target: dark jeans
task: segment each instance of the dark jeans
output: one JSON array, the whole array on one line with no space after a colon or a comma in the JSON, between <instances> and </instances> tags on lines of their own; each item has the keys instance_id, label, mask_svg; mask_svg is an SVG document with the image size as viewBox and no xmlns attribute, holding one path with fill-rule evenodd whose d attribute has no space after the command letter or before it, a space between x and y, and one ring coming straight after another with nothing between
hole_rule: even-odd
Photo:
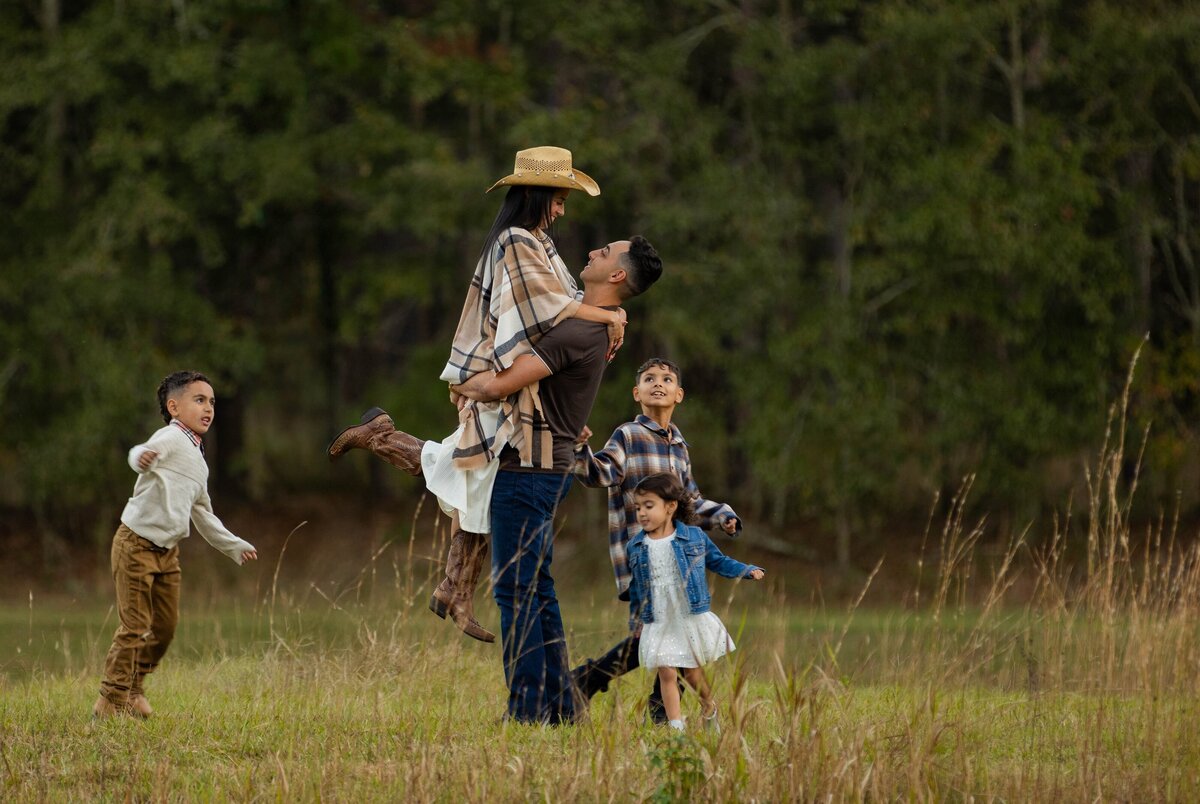
<instances>
[{"instance_id":1,"label":"dark jeans","mask_svg":"<svg viewBox=\"0 0 1200 804\"><path fill-rule=\"evenodd\" d=\"M502 471L498 471L491 498L491 523L493 596L499 608L504 673L509 692L507 715L516 721L558 723L574 721L576 713L563 625L552 576L553 520L557 505L571 487L571 475Z\"/></svg>"},{"instance_id":2,"label":"dark jeans","mask_svg":"<svg viewBox=\"0 0 1200 804\"><path fill-rule=\"evenodd\" d=\"M598 659L588 659L572 670L572 675L581 695L588 700L599 692L606 691L610 682L614 679L640 667L639 652L640 638L636 636L629 636L616 645ZM667 719L662 699L660 682L656 671L653 689L648 700L648 714L655 723L666 723ZM682 682L677 681L682 699L684 688Z\"/></svg>"}]
</instances>

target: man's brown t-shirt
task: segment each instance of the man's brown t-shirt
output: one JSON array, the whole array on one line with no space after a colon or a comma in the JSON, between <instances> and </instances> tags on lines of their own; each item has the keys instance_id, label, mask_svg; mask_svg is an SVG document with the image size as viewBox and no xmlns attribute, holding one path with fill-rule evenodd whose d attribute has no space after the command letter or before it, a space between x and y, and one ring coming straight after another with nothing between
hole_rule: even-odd
<instances>
[{"instance_id":1,"label":"man's brown t-shirt","mask_svg":"<svg viewBox=\"0 0 1200 804\"><path fill-rule=\"evenodd\" d=\"M551 371L551 375L539 381L539 393L544 418L553 439L554 469L540 469L521 467L518 452L509 445L504 448L499 456L501 470L567 473L574 465L574 442L590 416L607 363L606 356L608 345L607 327L603 324L572 318L555 325L536 345L533 351Z\"/></svg>"}]
</instances>

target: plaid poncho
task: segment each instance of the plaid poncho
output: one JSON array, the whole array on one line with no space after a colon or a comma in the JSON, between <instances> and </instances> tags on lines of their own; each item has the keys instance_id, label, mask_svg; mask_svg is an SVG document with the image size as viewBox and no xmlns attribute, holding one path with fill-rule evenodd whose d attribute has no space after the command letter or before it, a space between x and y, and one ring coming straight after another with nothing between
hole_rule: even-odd
<instances>
[{"instance_id":1,"label":"plaid poncho","mask_svg":"<svg viewBox=\"0 0 1200 804\"><path fill-rule=\"evenodd\" d=\"M582 296L548 236L540 239L525 229L511 227L500 234L494 247L480 259L473 276L452 344L450 357L439 378L456 385L483 371L508 369L519 355L529 353L538 339L560 321L574 316ZM495 457L497 445L510 444L519 451L522 466L553 469L552 439L542 413L537 383L499 402L466 404L459 418L465 426L454 456L455 465L463 469L479 468Z\"/></svg>"}]
</instances>

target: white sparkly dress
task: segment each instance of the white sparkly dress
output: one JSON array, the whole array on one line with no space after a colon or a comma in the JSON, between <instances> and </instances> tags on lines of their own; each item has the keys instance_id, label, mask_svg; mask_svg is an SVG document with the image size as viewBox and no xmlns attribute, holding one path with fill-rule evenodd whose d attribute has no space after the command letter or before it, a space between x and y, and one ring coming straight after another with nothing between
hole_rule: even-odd
<instances>
[{"instance_id":1,"label":"white sparkly dress","mask_svg":"<svg viewBox=\"0 0 1200 804\"><path fill-rule=\"evenodd\" d=\"M683 578L680 572L672 543L676 539L674 534L667 538L657 539L646 538L650 576L650 600L652 608L653 622L644 624L640 638L639 661L644 668L651 669L664 666L682 668L703 666L734 650L735 646L725 627L717 615L711 611L698 614L691 614Z\"/></svg>"}]
</instances>

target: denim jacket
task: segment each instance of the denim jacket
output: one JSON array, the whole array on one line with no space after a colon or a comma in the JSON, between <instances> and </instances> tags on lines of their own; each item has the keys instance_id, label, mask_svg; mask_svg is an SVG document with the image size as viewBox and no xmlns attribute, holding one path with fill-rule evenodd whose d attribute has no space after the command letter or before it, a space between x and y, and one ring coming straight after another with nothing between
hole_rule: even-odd
<instances>
[{"instance_id":1,"label":"denim jacket","mask_svg":"<svg viewBox=\"0 0 1200 804\"><path fill-rule=\"evenodd\" d=\"M705 575L705 568L725 577L732 578L746 578L758 566L746 564L724 555L701 529L676 521L672 547L685 586L691 614L700 614L710 610L711 597ZM627 546L627 555L631 578L630 591L631 623L650 623L654 621L650 585L649 559L646 532L642 530L630 540Z\"/></svg>"}]
</instances>

